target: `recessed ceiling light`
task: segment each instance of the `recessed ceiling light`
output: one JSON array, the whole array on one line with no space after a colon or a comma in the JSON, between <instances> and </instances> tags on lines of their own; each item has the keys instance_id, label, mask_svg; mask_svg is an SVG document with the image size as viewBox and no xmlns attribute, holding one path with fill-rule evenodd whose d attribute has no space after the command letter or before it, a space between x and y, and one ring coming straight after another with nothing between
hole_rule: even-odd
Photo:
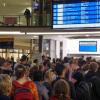
<instances>
[{"instance_id":1,"label":"recessed ceiling light","mask_svg":"<svg viewBox=\"0 0 100 100\"><path fill-rule=\"evenodd\" d=\"M38 36L33 36L34 38L38 38Z\"/></svg>"},{"instance_id":2,"label":"recessed ceiling light","mask_svg":"<svg viewBox=\"0 0 100 100\"><path fill-rule=\"evenodd\" d=\"M6 5L6 3L3 3L4 8Z\"/></svg>"},{"instance_id":3,"label":"recessed ceiling light","mask_svg":"<svg viewBox=\"0 0 100 100\"><path fill-rule=\"evenodd\" d=\"M24 32L14 31L0 31L0 35L25 35L25 33Z\"/></svg>"},{"instance_id":4,"label":"recessed ceiling light","mask_svg":"<svg viewBox=\"0 0 100 100\"><path fill-rule=\"evenodd\" d=\"M86 35L84 36L89 37L91 35Z\"/></svg>"}]
</instances>

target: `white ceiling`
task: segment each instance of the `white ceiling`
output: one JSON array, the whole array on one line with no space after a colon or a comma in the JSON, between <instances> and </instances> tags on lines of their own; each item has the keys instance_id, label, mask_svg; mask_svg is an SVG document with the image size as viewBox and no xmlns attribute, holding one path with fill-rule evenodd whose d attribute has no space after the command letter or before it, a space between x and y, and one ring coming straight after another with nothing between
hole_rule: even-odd
<instances>
[{"instance_id":1,"label":"white ceiling","mask_svg":"<svg viewBox=\"0 0 100 100\"><path fill-rule=\"evenodd\" d=\"M23 14L23 12L26 8L31 7L31 0L0 0L0 15L18 15Z\"/></svg>"}]
</instances>

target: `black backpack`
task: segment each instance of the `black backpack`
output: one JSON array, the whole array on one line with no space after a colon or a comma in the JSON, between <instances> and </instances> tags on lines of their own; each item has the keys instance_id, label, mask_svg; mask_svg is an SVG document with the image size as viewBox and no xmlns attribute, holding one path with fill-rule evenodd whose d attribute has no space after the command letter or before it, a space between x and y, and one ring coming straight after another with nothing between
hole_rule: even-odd
<instances>
[{"instance_id":1,"label":"black backpack","mask_svg":"<svg viewBox=\"0 0 100 100\"><path fill-rule=\"evenodd\" d=\"M78 86L76 88L76 96L77 100L91 100L91 92L92 84L90 83L84 82L80 82Z\"/></svg>"},{"instance_id":2,"label":"black backpack","mask_svg":"<svg viewBox=\"0 0 100 100\"><path fill-rule=\"evenodd\" d=\"M100 78L96 76L94 76L91 78L92 88L92 99L90 100L100 100Z\"/></svg>"}]
</instances>

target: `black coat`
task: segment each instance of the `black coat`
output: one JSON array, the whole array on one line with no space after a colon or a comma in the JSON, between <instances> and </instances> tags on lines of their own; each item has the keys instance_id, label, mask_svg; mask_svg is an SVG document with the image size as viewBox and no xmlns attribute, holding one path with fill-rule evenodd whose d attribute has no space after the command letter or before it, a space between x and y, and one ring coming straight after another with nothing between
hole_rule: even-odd
<instances>
[{"instance_id":1,"label":"black coat","mask_svg":"<svg viewBox=\"0 0 100 100\"><path fill-rule=\"evenodd\" d=\"M10 100L10 98L9 97L4 95L0 95L0 100Z\"/></svg>"},{"instance_id":2,"label":"black coat","mask_svg":"<svg viewBox=\"0 0 100 100\"><path fill-rule=\"evenodd\" d=\"M96 73L95 72L89 71L85 76L85 81L88 81L89 82L94 75L95 77Z\"/></svg>"},{"instance_id":3,"label":"black coat","mask_svg":"<svg viewBox=\"0 0 100 100\"><path fill-rule=\"evenodd\" d=\"M100 78L97 76L93 76L95 77L92 77L90 81L91 81L92 85L92 94L93 98L92 96L93 99L91 100L100 100Z\"/></svg>"},{"instance_id":4,"label":"black coat","mask_svg":"<svg viewBox=\"0 0 100 100\"><path fill-rule=\"evenodd\" d=\"M92 100L100 100L100 76L99 78L95 72L88 72L85 77L85 78L87 82L91 82L92 84Z\"/></svg>"}]
</instances>

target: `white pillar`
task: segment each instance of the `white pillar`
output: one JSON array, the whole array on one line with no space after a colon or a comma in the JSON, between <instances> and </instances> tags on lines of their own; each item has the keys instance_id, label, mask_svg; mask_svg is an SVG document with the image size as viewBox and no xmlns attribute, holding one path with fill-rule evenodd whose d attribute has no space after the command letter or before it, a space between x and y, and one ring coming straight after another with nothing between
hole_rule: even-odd
<instances>
[{"instance_id":1,"label":"white pillar","mask_svg":"<svg viewBox=\"0 0 100 100\"><path fill-rule=\"evenodd\" d=\"M50 40L50 55L51 59L56 58L56 41L54 40Z\"/></svg>"},{"instance_id":2,"label":"white pillar","mask_svg":"<svg viewBox=\"0 0 100 100\"><path fill-rule=\"evenodd\" d=\"M67 51L69 51L68 48L68 40L66 39L64 40L63 41L63 59L66 55L67 57L69 52Z\"/></svg>"},{"instance_id":3,"label":"white pillar","mask_svg":"<svg viewBox=\"0 0 100 100\"><path fill-rule=\"evenodd\" d=\"M56 41L56 58L60 58L60 41Z\"/></svg>"}]
</instances>

